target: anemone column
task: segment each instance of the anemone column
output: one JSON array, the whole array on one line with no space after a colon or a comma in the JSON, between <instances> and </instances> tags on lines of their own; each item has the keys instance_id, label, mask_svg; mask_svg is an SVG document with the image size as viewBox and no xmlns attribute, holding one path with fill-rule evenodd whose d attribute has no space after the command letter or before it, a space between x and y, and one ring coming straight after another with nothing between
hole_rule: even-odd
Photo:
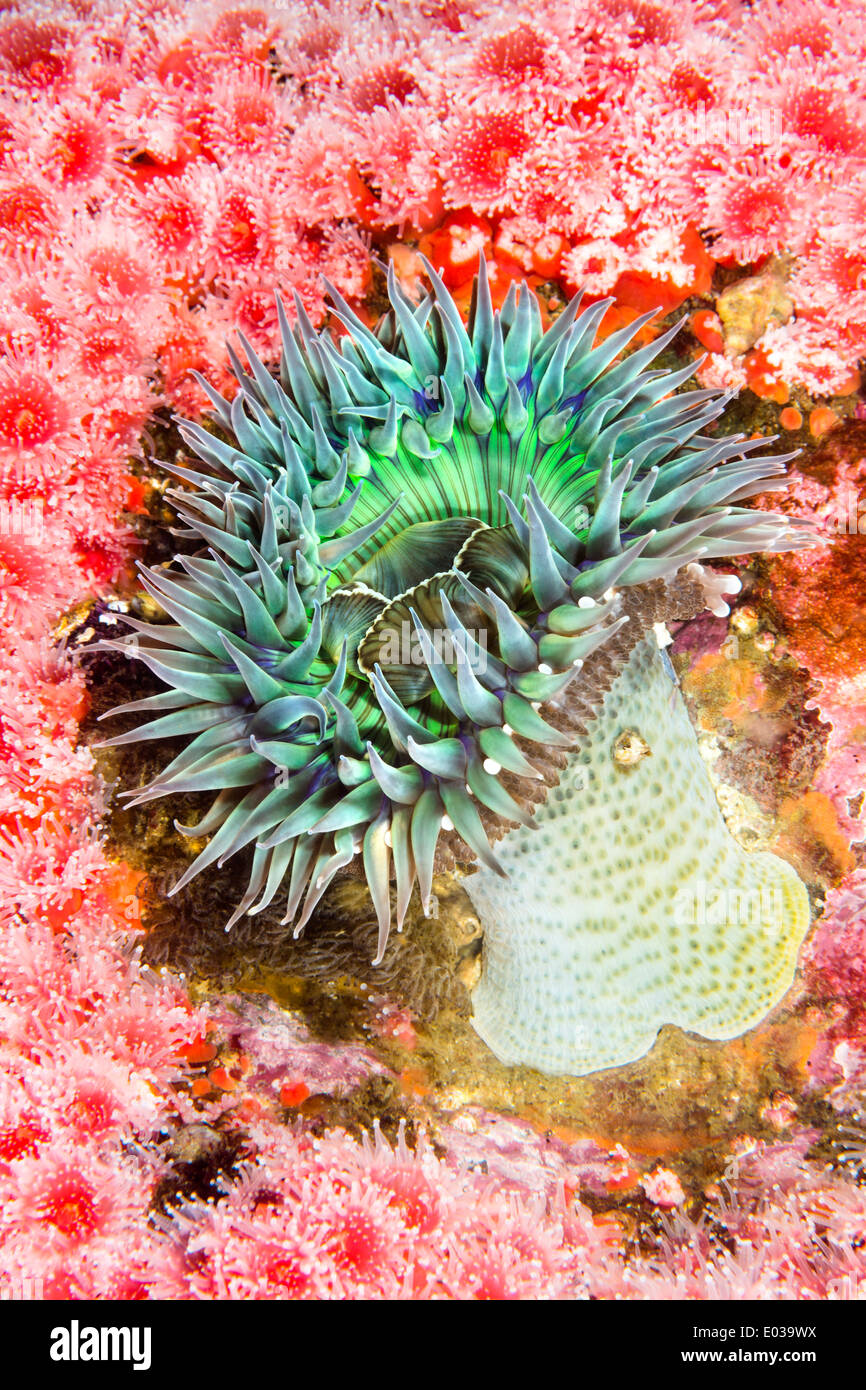
<instances>
[{"instance_id":1,"label":"anemone column","mask_svg":"<svg viewBox=\"0 0 866 1390\"><path fill-rule=\"evenodd\" d=\"M535 814L533 827L514 829L496 849L507 880L483 867L465 883L484 928L483 975L473 997L474 1027L499 1059L553 1073L581 1074L634 1061L650 1049L661 1026L671 1023L714 1040L735 1037L764 1017L789 988L810 916L807 892L791 867L771 853L745 853L725 826L680 693L653 636L637 646L604 700L588 735L578 743L559 782Z\"/></svg>"}]
</instances>

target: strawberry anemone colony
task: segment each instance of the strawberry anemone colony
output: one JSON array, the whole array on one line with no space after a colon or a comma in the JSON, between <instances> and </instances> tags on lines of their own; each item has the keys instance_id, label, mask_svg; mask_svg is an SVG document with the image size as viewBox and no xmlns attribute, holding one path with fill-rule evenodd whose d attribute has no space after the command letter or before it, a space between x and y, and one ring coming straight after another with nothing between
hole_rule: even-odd
<instances>
[{"instance_id":1,"label":"strawberry anemone colony","mask_svg":"<svg viewBox=\"0 0 866 1390\"><path fill-rule=\"evenodd\" d=\"M738 505L751 495L783 487L786 457L757 455L765 440L708 434L727 401L712 390L682 390L694 368L652 369L676 328L622 357L650 315L596 343L607 300L581 310L578 295L545 333L536 295L515 285L495 312L483 263L466 325L438 274L427 265L431 292L415 304L389 273L390 311L373 332L332 288L333 313L348 332L338 340L314 329L299 301L294 328L281 308L282 356L277 380L242 338L249 367L232 358L240 389L231 403L203 381L216 414L212 430L186 421L180 429L202 465L178 467L173 502L193 544L169 566L143 570L142 581L166 621L130 620L135 633L120 641L170 688L130 706L154 717L113 741L183 739L181 750L131 804L176 793L216 792L200 822L178 829L208 842L175 887L247 850L250 880L228 923L262 911L282 888L288 898L285 919L299 933L336 874L364 873L378 918L380 959L393 917L400 928L416 883L429 911L435 870L477 860L467 884L485 930L483 975L474 1000L475 1026L501 1060L577 1075L642 1056L666 1021L717 1038L735 1036L763 1016L788 989L809 919L807 893L790 867L770 854L746 855L726 831L654 625L721 604L727 583L702 567L700 560L808 545L811 536L787 518Z\"/></svg>"}]
</instances>

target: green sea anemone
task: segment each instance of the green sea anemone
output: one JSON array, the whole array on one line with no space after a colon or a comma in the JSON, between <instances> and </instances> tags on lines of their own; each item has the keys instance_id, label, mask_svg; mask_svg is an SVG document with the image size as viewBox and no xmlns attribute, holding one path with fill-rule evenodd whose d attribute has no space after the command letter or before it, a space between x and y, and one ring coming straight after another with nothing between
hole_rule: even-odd
<instances>
[{"instance_id":1,"label":"green sea anemone","mask_svg":"<svg viewBox=\"0 0 866 1390\"><path fill-rule=\"evenodd\" d=\"M465 881L486 927L485 972L476 996L476 1027L501 1059L577 1074L640 1056L666 1020L717 1037L744 1030L788 988L809 917L805 891L789 867L771 856L745 856L724 828L677 691L650 634L654 625L719 603L725 588L698 561L809 544L809 534L780 515L743 508L743 499L784 486L785 456L753 456L765 441L707 434L728 401L711 390L679 391L695 368L652 370L677 328L622 357L650 315L594 343L608 300L580 311L578 295L544 333L536 295L513 286L497 312L482 264L467 325L435 270L426 267L432 291L415 304L388 271L390 311L373 332L329 286L342 337L315 331L299 301L294 329L280 306L283 351L277 380L241 337L249 368L231 355L240 390L231 403L201 380L215 411L213 429L181 421L181 434L202 465L173 469L184 485L170 495L196 551L142 574L143 585L167 621L130 621L135 633L120 642L167 684L166 692L124 707L156 716L112 743L181 738L181 750L131 804L177 793L216 792L200 822L178 830L208 842L174 888L252 846L250 881L227 925L264 910L282 886L288 897L285 919L298 935L336 874L364 872L378 919L380 959L393 917L401 928L416 882L427 912L435 869L478 860L478 872ZM721 878L722 886L780 890L781 918L772 931L728 919L712 927L681 921L683 896Z\"/></svg>"}]
</instances>

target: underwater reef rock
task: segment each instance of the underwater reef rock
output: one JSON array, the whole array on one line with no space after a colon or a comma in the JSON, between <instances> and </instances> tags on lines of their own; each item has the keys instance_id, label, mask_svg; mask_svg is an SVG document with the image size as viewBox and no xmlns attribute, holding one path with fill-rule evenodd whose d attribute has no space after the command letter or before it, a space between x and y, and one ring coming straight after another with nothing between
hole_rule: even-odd
<instances>
[{"instance_id":1,"label":"underwater reef rock","mask_svg":"<svg viewBox=\"0 0 866 1390\"><path fill-rule=\"evenodd\" d=\"M808 529L736 503L780 486L787 456L749 457L761 439L707 435L727 403L711 391L679 392L693 369L650 369L677 328L615 361L653 314L596 342L607 300L581 311L579 293L545 333L538 299L525 283L494 309L487 267L481 262L467 325L437 272L427 263L430 293L414 305L388 268L389 310L373 333L333 287L334 316L348 329L338 348L328 334L316 335L297 295L295 329L278 301L283 344L278 381L242 337L250 372L232 355L240 390L232 403L205 383L214 409L213 431L186 421L179 429L200 465L170 467L186 486L170 496L196 552L177 555L174 568L142 568L142 584L166 621L124 617L132 636L99 644L142 661L169 689L109 712L157 716L107 741L108 748L181 737L186 744L156 776L128 796L132 809L173 794L219 793L201 819L175 829L203 847L169 893L253 847L247 888L224 927L264 914L282 887L288 890L284 924L300 935L332 881L361 865L379 926L374 963L383 958L392 922L391 879L401 928L416 885L426 914L434 871L476 859L482 869L470 890L488 931L478 1003L481 1033L502 1059L579 1073L634 1058L634 1042L593 1053L565 1042L564 1032L618 1036L622 1020L586 1011L592 996L613 1000L605 984L564 990L563 959L582 972L595 952L584 937L576 950L567 907L559 946L551 936L529 959L526 901L486 887L490 873L505 877L516 826L546 826L546 873L534 886L543 896L558 883L557 858L575 850L566 821L562 845L552 842L550 788L574 793L572 769L584 756L583 737L614 681L624 682L631 653L651 626L707 608L722 614L739 581L714 575L695 562L759 549L800 550L812 543ZM699 1006L695 1017L711 1036L731 1036L765 1013L785 991L808 920L807 898L786 881L764 930L766 978L759 973L754 950L729 970L755 976L755 1009ZM711 866L723 843L706 825L709 802L699 799L692 860L701 859L694 892L763 896L767 875L757 885L726 860L734 879L712 883ZM657 883L653 918L624 922L626 937L655 932L661 957L670 925ZM521 1045L499 1039L491 1017L516 1017L531 998ZM507 954L517 971L503 969L506 921L522 939ZM642 1052L666 1018L663 1011L643 1033ZM784 968L774 958L773 935L785 942ZM672 898L685 889L680 868L669 884ZM643 719L641 739L652 747L653 722ZM674 998L676 1020L696 1023Z\"/></svg>"},{"instance_id":2,"label":"underwater reef rock","mask_svg":"<svg viewBox=\"0 0 866 1390\"><path fill-rule=\"evenodd\" d=\"M435 913L425 917L418 902L411 904L402 933L391 935L381 960L374 965L379 928L369 890L361 879L348 878L337 881L323 898L300 941L282 922L281 907L239 924L228 936L224 931L226 884L203 877L176 899L168 901L157 891L151 893L143 955L154 966L168 965L229 988L266 984L279 995L290 979L323 985L342 979L384 994L392 993L422 1019L432 1018L445 1007L467 1015L470 1001L458 969L473 941L478 926L464 893L445 875L434 880ZM334 1026L333 1009L322 1022Z\"/></svg>"},{"instance_id":3,"label":"underwater reef rock","mask_svg":"<svg viewBox=\"0 0 866 1390\"><path fill-rule=\"evenodd\" d=\"M773 257L758 275L747 277L728 286L716 299L716 309L723 328L725 350L730 357L740 357L763 336L771 324L785 325L794 313L794 304L788 285L791 268L791 259Z\"/></svg>"},{"instance_id":4,"label":"underwater reef rock","mask_svg":"<svg viewBox=\"0 0 866 1390\"><path fill-rule=\"evenodd\" d=\"M789 498L781 500L781 507L814 517L826 544L812 552L808 563L793 555L768 560L769 602L792 650L813 675L823 681L828 702L844 704L866 704L862 673L863 655L866 650L866 618L862 601L866 576L866 423L854 419L840 425L798 463Z\"/></svg>"}]
</instances>

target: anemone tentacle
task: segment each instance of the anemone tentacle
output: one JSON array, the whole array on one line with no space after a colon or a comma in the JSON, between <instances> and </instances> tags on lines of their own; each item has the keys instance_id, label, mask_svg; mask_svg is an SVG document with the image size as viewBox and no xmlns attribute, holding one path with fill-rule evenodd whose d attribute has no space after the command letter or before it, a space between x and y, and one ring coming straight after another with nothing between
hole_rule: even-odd
<instances>
[{"instance_id":1,"label":"anemone tentacle","mask_svg":"<svg viewBox=\"0 0 866 1390\"><path fill-rule=\"evenodd\" d=\"M728 401L713 391L679 391L694 368L663 372L650 366L677 330L622 356L651 314L597 342L608 300L581 310L578 295L545 333L537 299L524 283L495 311L482 262L467 325L434 268L426 266L431 292L414 304L388 270L389 312L373 330L329 287L342 338L315 331L297 298L295 327L279 303L283 350L276 378L242 338L247 365L231 354L239 389L231 402L202 381L215 412L212 429L182 420L180 432L199 464L172 469L180 485L170 493L185 536L199 547L167 567L142 570L140 582L166 615L119 641L166 683L168 691L137 706L156 717L110 743L181 737L184 747L130 805L178 792L217 792L216 800L192 833L210 840L173 889L251 845L251 881L227 926L270 905L281 886L287 894L286 921L300 933L330 880L354 864L367 878L380 926L378 959L383 953L392 917L390 883L394 881L399 929L416 882L427 909L435 867L455 856L500 871L493 844L511 827L525 824L557 774L574 734L563 728L564 692L587 717L642 633L628 639L628 592L661 584L660 592L681 593L676 574L694 561L809 544L810 536L783 516L741 506L750 497L782 486L788 454L754 456L762 441L708 435Z\"/></svg>"}]
</instances>

